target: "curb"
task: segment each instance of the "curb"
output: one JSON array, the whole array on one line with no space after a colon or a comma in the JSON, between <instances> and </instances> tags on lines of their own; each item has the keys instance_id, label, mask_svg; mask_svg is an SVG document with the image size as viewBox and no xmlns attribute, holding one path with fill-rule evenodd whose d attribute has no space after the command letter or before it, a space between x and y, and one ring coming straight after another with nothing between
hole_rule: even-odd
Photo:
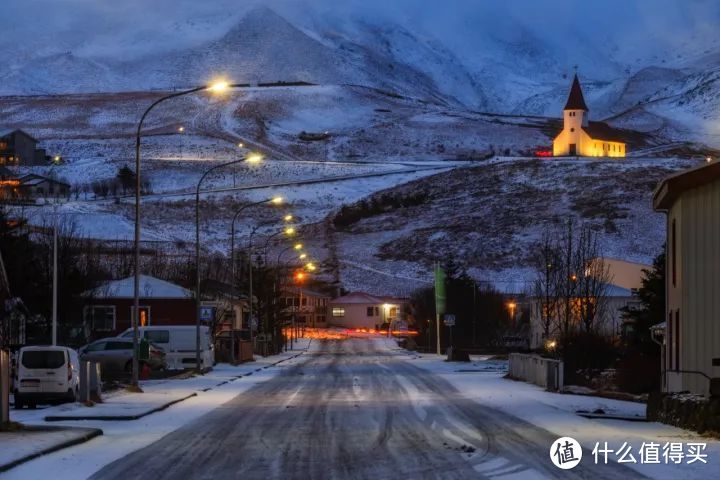
<instances>
[{"instance_id":1,"label":"curb","mask_svg":"<svg viewBox=\"0 0 720 480\"><path fill-rule=\"evenodd\" d=\"M169 402L142 413L134 415L105 415L95 416L91 415L81 416L48 416L43 419L48 422L59 421L93 420L100 421L123 421L136 420L157 412L164 410L173 405L193 397L197 396L197 393L193 393L186 396Z\"/></svg>"},{"instance_id":2,"label":"curb","mask_svg":"<svg viewBox=\"0 0 720 480\"><path fill-rule=\"evenodd\" d=\"M628 416L605 414L597 414L581 412L574 412L579 416L590 419L596 419L617 420L639 422L650 422L646 417L632 416Z\"/></svg>"},{"instance_id":3,"label":"curb","mask_svg":"<svg viewBox=\"0 0 720 480\"><path fill-rule=\"evenodd\" d=\"M31 430L45 431L50 430L87 430L86 434L80 437L57 444L34 453L30 454L8 463L0 465L0 472L5 472L19 465L39 457L73 446L86 442L98 436L103 435L102 429L66 427L37 427L27 426L26 429Z\"/></svg>"}]
</instances>

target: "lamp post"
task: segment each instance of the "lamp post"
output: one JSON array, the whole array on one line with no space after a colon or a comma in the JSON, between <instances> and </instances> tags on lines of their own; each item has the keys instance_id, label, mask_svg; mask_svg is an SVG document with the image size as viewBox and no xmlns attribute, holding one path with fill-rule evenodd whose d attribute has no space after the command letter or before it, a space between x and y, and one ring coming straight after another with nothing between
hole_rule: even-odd
<instances>
[{"instance_id":1,"label":"lamp post","mask_svg":"<svg viewBox=\"0 0 720 480\"><path fill-rule=\"evenodd\" d=\"M196 279L196 289L195 293L196 299L196 371L201 372L200 355L200 309L201 305L200 290L200 229L199 222L200 214L199 210L200 190L203 180L211 173L216 170L229 166L239 164L244 162L257 163L262 158L252 155L245 158L239 159L223 163L212 167L205 171L199 180L196 187L195 204L195 232L196 236L195 249Z\"/></svg>"},{"instance_id":2,"label":"lamp post","mask_svg":"<svg viewBox=\"0 0 720 480\"><path fill-rule=\"evenodd\" d=\"M231 88L245 87L245 84L229 84L225 82L218 82L211 85L200 86L167 95L156 100L144 111L138 124L136 132L135 167L136 184L135 189L135 215L134 238L134 294L132 318L133 338L132 378L131 383L134 387L138 385L139 364L138 359L138 320L139 314L140 242L140 194L141 184L140 157L142 127L146 117L154 107L167 100L206 90L218 92Z\"/></svg>"},{"instance_id":3,"label":"lamp post","mask_svg":"<svg viewBox=\"0 0 720 480\"><path fill-rule=\"evenodd\" d=\"M276 205L282 204L283 200L280 196L268 199L257 202L250 203L240 207L234 215L231 224L231 242L230 259L232 266L232 277L233 283L235 280L235 223L239 216L241 212L248 208L259 205L267 203L272 203Z\"/></svg>"}]
</instances>

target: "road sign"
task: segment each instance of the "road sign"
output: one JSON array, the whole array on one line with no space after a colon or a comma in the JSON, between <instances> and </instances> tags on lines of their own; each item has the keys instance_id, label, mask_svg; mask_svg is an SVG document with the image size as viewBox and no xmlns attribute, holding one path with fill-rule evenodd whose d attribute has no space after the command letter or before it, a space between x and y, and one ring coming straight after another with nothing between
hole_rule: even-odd
<instances>
[{"instance_id":1,"label":"road sign","mask_svg":"<svg viewBox=\"0 0 720 480\"><path fill-rule=\"evenodd\" d=\"M444 325L447 326L454 326L455 324L455 315L453 314L445 314L444 317Z\"/></svg>"},{"instance_id":2,"label":"road sign","mask_svg":"<svg viewBox=\"0 0 720 480\"><path fill-rule=\"evenodd\" d=\"M203 322L212 322L215 316L215 307L213 306L201 306L200 309L200 320Z\"/></svg>"}]
</instances>

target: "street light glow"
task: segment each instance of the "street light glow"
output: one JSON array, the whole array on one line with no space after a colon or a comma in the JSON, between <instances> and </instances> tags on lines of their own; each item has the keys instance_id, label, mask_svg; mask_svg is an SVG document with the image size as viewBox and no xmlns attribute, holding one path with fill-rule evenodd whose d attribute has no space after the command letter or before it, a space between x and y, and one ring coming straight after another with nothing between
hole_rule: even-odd
<instances>
[{"instance_id":1,"label":"street light glow","mask_svg":"<svg viewBox=\"0 0 720 480\"><path fill-rule=\"evenodd\" d=\"M312 271L316 270L316 266L311 262L310 262L306 264L306 268L311 271Z\"/></svg>"},{"instance_id":2,"label":"street light glow","mask_svg":"<svg viewBox=\"0 0 720 480\"><path fill-rule=\"evenodd\" d=\"M238 147L241 148L245 147L244 146L244 144L242 143L238 143Z\"/></svg>"},{"instance_id":3,"label":"street light glow","mask_svg":"<svg viewBox=\"0 0 720 480\"><path fill-rule=\"evenodd\" d=\"M282 197L278 196L271 199L270 202L274 204L275 205L281 205L283 202L284 201Z\"/></svg>"},{"instance_id":4,"label":"street light glow","mask_svg":"<svg viewBox=\"0 0 720 480\"><path fill-rule=\"evenodd\" d=\"M306 258L307 256L307 254L303 253L299 255L299 259L301 259L301 260Z\"/></svg>"},{"instance_id":5,"label":"street light glow","mask_svg":"<svg viewBox=\"0 0 720 480\"><path fill-rule=\"evenodd\" d=\"M284 231L285 234L288 235L293 235L295 232L295 228L291 227L287 227Z\"/></svg>"},{"instance_id":6,"label":"street light glow","mask_svg":"<svg viewBox=\"0 0 720 480\"><path fill-rule=\"evenodd\" d=\"M303 248L303 244L299 243L298 243L294 245L294 249L297 250L301 250Z\"/></svg>"},{"instance_id":7,"label":"street light glow","mask_svg":"<svg viewBox=\"0 0 720 480\"><path fill-rule=\"evenodd\" d=\"M181 133L184 132L185 129L184 126L179 126L177 130Z\"/></svg>"},{"instance_id":8,"label":"street light glow","mask_svg":"<svg viewBox=\"0 0 720 480\"><path fill-rule=\"evenodd\" d=\"M252 153L246 157L246 161L251 164L256 164L260 163L263 159L262 155L258 153Z\"/></svg>"},{"instance_id":9,"label":"street light glow","mask_svg":"<svg viewBox=\"0 0 720 480\"><path fill-rule=\"evenodd\" d=\"M288 222L292 220L293 220L293 215L289 214L284 216L284 221L288 221Z\"/></svg>"},{"instance_id":10,"label":"street light glow","mask_svg":"<svg viewBox=\"0 0 720 480\"><path fill-rule=\"evenodd\" d=\"M230 84L226 81L222 80L215 82L207 87L207 90L218 93L218 92L222 92L228 89Z\"/></svg>"}]
</instances>

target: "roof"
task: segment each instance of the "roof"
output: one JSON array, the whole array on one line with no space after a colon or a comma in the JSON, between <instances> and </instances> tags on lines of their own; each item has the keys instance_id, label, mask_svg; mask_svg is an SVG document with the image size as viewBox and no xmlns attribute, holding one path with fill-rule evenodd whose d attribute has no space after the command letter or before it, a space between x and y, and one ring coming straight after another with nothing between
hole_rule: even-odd
<instances>
[{"instance_id":1,"label":"roof","mask_svg":"<svg viewBox=\"0 0 720 480\"><path fill-rule=\"evenodd\" d=\"M345 295L331 300L331 303L340 304L381 304L386 303L383 299L363 292L352 292Z\"/></svg>"},{"instance_id":2,"label":"roof","mask_svg":"<svg viewBox=\"0 0 720 480\"><path fill-rule=\"evenodd\" d=\"M35 174L28 174L18 178L23 186L31 186L36 185L45 181L52 183L63 185L70 188L70 185L66 183L56 179Z\"/></svg>"},{"instance_id":3,"label":"roof","mask_svg":"<svg viewBox=\"0 0 720 480\"><path fill-rule=\"evenodd\" d=\"M564 110L582 110L587 111L589 110L585 102L580 83L578 79L577 74L575 74L566 105L565 104Z\"/></svg>"},{"instance_id":4,"label":"roof","mask_svg":"<svg viewBox=\"0 0 720 480\"><path fill-rule=\"evenodd\" d=\"M653 206L655 210L662 211L669 210L680 195L687 190L705 185L712 182L720 180L720 162L716 161L703 165L669 176L662 180L655 190L653 196Z\"/></svg>"},{"instance_id":5,"label":"roof","mask_svg":"<svg viewBox=\"0 0 720 480\"><path fill-rule=\"evenodd\" d=\"M632 297L633 295L631 290L627 288L622 287L618 285L610 283L611 284L607 284L607 288L605 292L605 297Z\"/></svg>"},{"instance_id":6,"label":"roof","mask_svg":"<svg viewBox=\"0 0 720 480\"><path fill-rule=\"evenodd\" d=\"M194 297L194 293L182 287L154 277L145 275L140 275L139 293L141 298L146 299L189 299ZM99 286L95 289L82 294L86 297L92 297L102 299L125 299L134 298L134 275L123 279L111 281Z\"/></svg>"},{"instance_id":7,"label":"roof","mask_svg":"<svg viewBox=\"0 0 720 480\"><path fill-rule=\"evenodd\" d=\"M14 134L21 134L29 138L35 142L35 143L39 143L39 141L23 130L19 129L14 129L16 130L12 130L0 131L0 137L8 137Z\"/></svg>"},{"instance_id":8,"label":"roof","mask_svg":"<svg viewBox=\"0 0 720 480\"><path fill-rule=\"evenodd\" d=\"M582 129L593 139L618 142L624 143L623 140L618 139L618 131L607 124L603 122L589 122L587 126L583 126Z\"/></svg>"}]
</instances>

